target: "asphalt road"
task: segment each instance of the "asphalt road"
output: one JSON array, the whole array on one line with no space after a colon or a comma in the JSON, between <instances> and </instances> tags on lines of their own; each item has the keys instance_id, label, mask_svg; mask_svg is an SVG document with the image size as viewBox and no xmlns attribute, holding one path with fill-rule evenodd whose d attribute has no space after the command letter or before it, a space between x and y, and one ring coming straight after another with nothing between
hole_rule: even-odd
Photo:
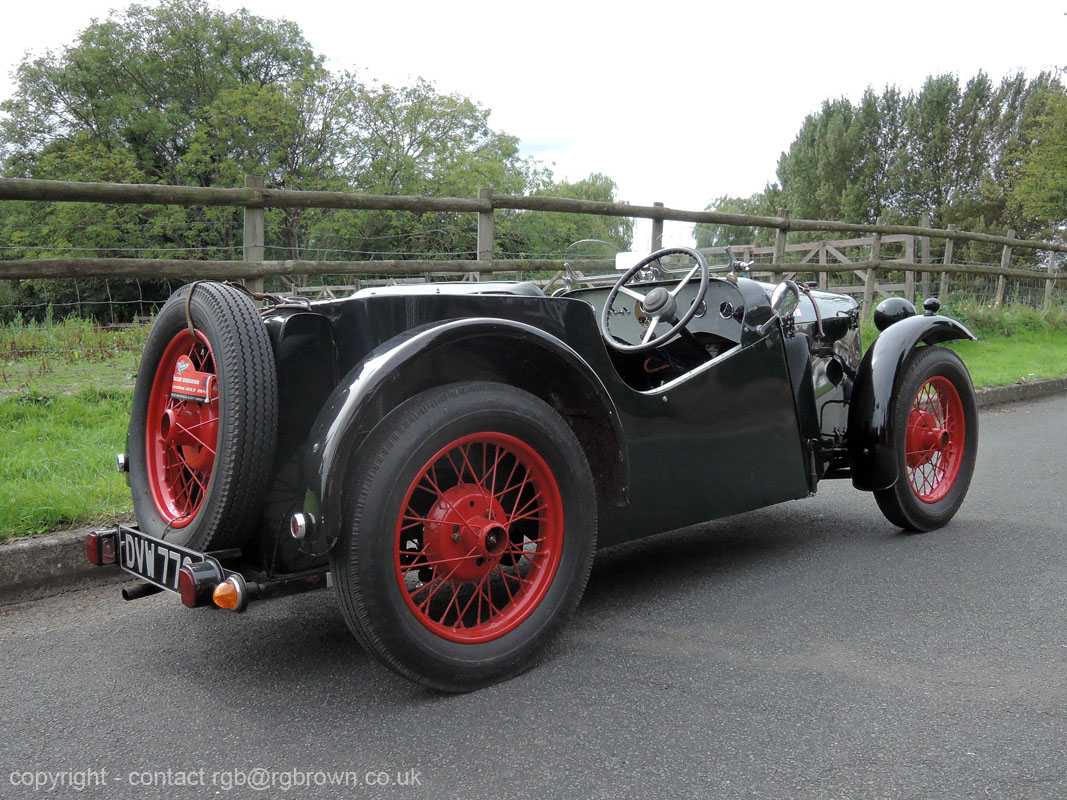
<instances>
[{"instance_id":1,"label":"asphalt road","mask_svg":"<svg viewBox=\"0 0 1067 800\"><path fill-rule=\"evenodd\" d=\"M399 797L1067 798L1067 538L1064 463L1067 441L1067 396L982 412L979 462L968 500L952 525L932 534L904 537L881 518L872 498L843 483L825 483L818 496L601 553L579 613L545 663L513 681L462 697L431 694L394 677L364 654L347 632L331 594L323 592L262 603L244 615L184 610L171 595L124 603L114 588L90 590L0 610L0 796L64 796L105 794L126 797ZM38 791L13 784L44 779ZM314 786L332 779L348 786Z\"/></svg>"}]
</instances>

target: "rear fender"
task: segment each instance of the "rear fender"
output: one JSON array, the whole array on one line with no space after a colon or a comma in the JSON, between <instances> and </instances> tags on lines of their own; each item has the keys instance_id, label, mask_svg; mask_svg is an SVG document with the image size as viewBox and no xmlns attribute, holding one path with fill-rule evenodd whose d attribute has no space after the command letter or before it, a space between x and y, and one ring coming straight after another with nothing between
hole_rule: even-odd
<instances>
[{"instance_id":1,"label":"rear fender","mask_svg":"<svg viewBox=\"0 0 1067 800\"><path fill-rule=\"evenodd\" d=\"M881 333L866 353L859 368L849 409L848 434L849 456L853 484L858 489L870 491L885 489L893 485L898 477L897 461L894 455L895 432L892 425L895 392L900 376L913 349L921 343L930 345L952 340L977 339L966 327L957 321L941 315L911 317L892 324Z\"/></svg>"},{"instance_id":2,"label":"rear fender","mask_svg":"<svg viewBox=\"0 0 1067 800\"><path fill-rule=\"evenodd\" d=\"M587 453L599 496L616 505L624 505L628 475L623 434L617 411L602 382L579 355L561 340L532 325L498 318L471 318L426 324L400 334L374 349L341 380L320 411L304 453L304 471L310 488L304 509L315 517L314 532L308 545L317 553L330 549L337 539L342 522L345 479L352 457L375 425L390 411L410 397L433 386L468 380L497 380L528 390L556 407L573 428Z\"/></svg>"}]
</instances>

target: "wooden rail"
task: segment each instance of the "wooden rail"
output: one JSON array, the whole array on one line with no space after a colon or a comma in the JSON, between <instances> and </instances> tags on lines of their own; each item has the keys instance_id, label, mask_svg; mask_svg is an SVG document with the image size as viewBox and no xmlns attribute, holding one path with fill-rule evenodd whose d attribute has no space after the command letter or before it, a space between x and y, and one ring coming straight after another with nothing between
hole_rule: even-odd
<instances>
[{"instance_id":1,"label":"wooden rail","mask_svg":"<svg viewBox=\"0 0 1067 800\"><path fill-rule=\"evenodd\" d=\"M771 263L757 266L773 277L799 271L821 275L852 271L864 278L865 311L869 311L879 270L905 270L905 286L913 292L915 274L940 273L942 293L946 292L951 274L998 276L997 302L1003 302L1007 278L1046 280L1045 305L1050 306L1055 283L1067 277L1067 273L1057 271L1054 253L1067 253L1067 243L1015 239L1012 231L1005 236L911 225L861 224L824 220L793 219L784 208L772 217L667 208L660 204L645 206L541 196L496 195L483 188L477 198L443 198L266 189L260 179L248 178L244 188L230 188L77 182L0 178L0 201L74 202L237 207L245 209L244 259L237 261L199 261L164 259L84 258L0 260L0 280L45 277L237 278L253 280L280 275L359 274L406 275L430 272L451 273L554 270L562 266L559 260L502 260L493 258L494 209L583 214L652 219L654 240L662 241L662 223L670 221L767 228L776 230ZM268 208L303 208L475 213L478 217L477 260L264 261L264 210ZM954 241L989 243L1003 248L1000 267L951 264ZM864 238L802 245L787 245L785 234L791 231L861 234ZM1048 252L1048 272L1011 269L1012 254L1022 248ZM880 258L880 247L904 236L909 242L905 261ZM868 245L869 257L864 261L834 264L829 259L841 257L841 247ZM821 246L818 263L785 263L786 252ZM929 241L933 238L946 240L945 262L936 265L929 260ZM915 236L920 238L921 260L915 260ZM922 278L924 290L930 279Z\"/></svg>"},{"instance_id":2,"label":"wooden rail","mask_svg":"<svg viewBox=\"0 0 1067 800\"><path fill-rule=\"evenodd\" d=\"M487 192L477 199L420 197L348 193L344 192L286 190L247 187L240 188L192 187L144 184L121 184L0 178L0 200L109 203L260 208L306 208L407 211L416 212L486 212L498 209L556 212L768 228L785 231L901 234L977 242L1067 253L1067 244L1034 240L1020 240L1007 236L905 225L847 223L838 221L795 219L785 215L770 217L709 211L691 211L665 207L661 205L645 206L542 196L493 195Z\"/></svg>"}]
</instances>

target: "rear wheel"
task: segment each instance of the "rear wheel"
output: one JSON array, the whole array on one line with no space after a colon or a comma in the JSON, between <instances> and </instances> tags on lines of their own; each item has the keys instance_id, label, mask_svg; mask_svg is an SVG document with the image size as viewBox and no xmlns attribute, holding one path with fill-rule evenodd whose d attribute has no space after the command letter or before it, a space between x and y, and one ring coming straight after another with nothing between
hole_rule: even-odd
<instances>
[{"instance_id":1,"label":"rear wheel","mask_svg":"<svg viewBox=\"0 0 1067 800\"><path fill-rule=\"evenodd\" d=\"M955 514L966 496L976 459L978 428L976 404L973 386L966 368L956 354L946 348L929 346L915 351L901 378L894 402L893 430L899 476L893 487L874 493L879 506L889 521L908 531L923 532L944 526Z\"/></svg>"},{"instance_id":2,"label":"rear wheel","mask_svg":"<svg viewBox=\"0 0 1067 800\"><path fill-rule=\"evenodd\" d=\"M596 528L595 498L589 465L574 433L560 415L537 397L509 386L486 383L461 383L429 390L403 403L374 429L349 472L349 501L344 532L333 554L332 568L344 617L362 643L392 669L427 686L448 691L471 690L511 676L531 666L580 601L593 558Z\"/></svg>"},{"instance_id":3,"label":"rear wheel","mask_svg":"<svg viewBox=\"0 0 1067 800\"><path fill-rule=\"evenodd\" d=\"M162 308L149 335L137 375L127 441L134 510L144 532L196 549L217 549L241 544L261 511L265 485L273 459L277 422L277 389L273 355L268 335L253 304L235 289L217 283L197 283L187 305L188 286L178 290Z\"/></svg>"}]
</instances>

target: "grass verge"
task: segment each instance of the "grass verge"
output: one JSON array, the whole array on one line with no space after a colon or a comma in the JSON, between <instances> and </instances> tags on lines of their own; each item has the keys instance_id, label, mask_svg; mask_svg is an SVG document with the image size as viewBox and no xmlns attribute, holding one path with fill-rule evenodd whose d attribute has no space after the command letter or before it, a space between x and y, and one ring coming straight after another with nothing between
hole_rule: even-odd
<instances>
[{"instance_id":1,"label":"grass verge","mask_svg":"<svg viewBox=\"0 0 1067 800\"><path fill-rule=\"evenodd\" d=\"M1024 306L985 306L971 302L946 306L943 312L958 319L970 328L979 338L978 342L958 341L950 345L967 363L977 389L1067 376L1067 307L1059 306L1043 313Z\"/></svg>"},{"instance_id":2,"label":"grass verge","mask_svg":"<svg viewBox=\"0 0 1067 800\"><path fill-rule=\"evenodd\" d=\"M1067 331L1022 332L1011 337L984 336L977 342L963 341L953 342L949 344L963 359L970 371L976 388L986 388L1067 376Z\"/></svg>"},{"instance_id":3,"label":"grass verge","mask_svg":"<svg viewBox=\"0 0 1067 800\"><path fill-rule=\"evenodd\" d=\"M0 401L0 506L0 539L60 529L73 528L128 516L131 506L129 491L122 476L115 470L113 454L122 449L132 392L126 388L113 390L84 389L76 393L51 395L32 390Z\"/></svg>"},{"instance_id":4,"label":"grass verge","mask_svg":"<svg viewBox=\"0 0 1067 800\"><path fill-rule=\"evenodd\" d=\"M942 313L960 321L980 338L975 342L964 340L950 342L945 345L956 351L966 363L976 388L986 388L1067 376L1067 307L1056 307L1047 312L1039 312L1028 307L1011 306L1007 307L985 306L967 301L944 306ZM862 332L862 340L867 347L878 335L873 323L865 321Z\"/></svg>"}]
</instances>

